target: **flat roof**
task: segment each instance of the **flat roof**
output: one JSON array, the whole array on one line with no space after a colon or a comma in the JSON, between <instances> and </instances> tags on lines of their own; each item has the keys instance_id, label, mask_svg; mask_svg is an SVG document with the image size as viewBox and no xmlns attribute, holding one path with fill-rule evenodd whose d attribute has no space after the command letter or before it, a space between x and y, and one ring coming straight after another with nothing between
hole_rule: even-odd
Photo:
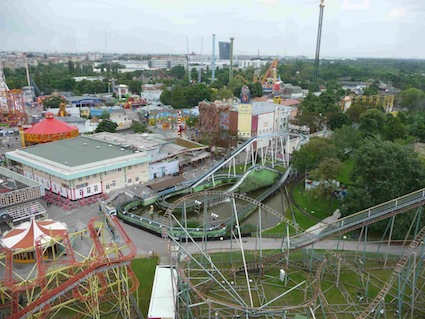
<instances>
[{"instance_id":1,"label":"flat roof","mask_svg":"<svg viewBox=\"0 0 425 319\"><path fill-rule=\"evenodd\" d=\"M292 110L297 110L297 108L280 104L271 103L267 102L254 102L254 100L251 104L252 108L252 115L258 115L268 113L273 113L276 109L289 111ZM237 111L239 111L239 106L242 104L240 104L236 106Z\"/></svg>"},{"instance_id":2,"label":"flat roof","mask_svg":"<svg viewBox=\"0 0 425 319\"><path fill-rule=\"evenodd\" d=\"M146 152L134 152L129 148L123 147L115 143L98 140L84 136L80 136L75 138L40 144L6 153L6 158L10 159L61 178L67 180L69 180L116 169L147 162L151 159L146 156Z\"/></svg>"},{"instance_id":3,"label":"flat roof","mask_svg":"<svg viewBox=\"0 0 425 319\"><path fill-rule=\"evenodd\" d=\"M21 151L58 163L67 163L66 166L74 167L100 161L113 159L134 153L132 151L110 143L92 139L82 136L80 136L75 138L67 139L49 143L39 144L22 149Z\"/></svg>"},{"instance_id":4,"label":"flat roof","mask_svg":"<svg viewBox=\"0 0 425 319\"><path fill-rule=\"evenodd\" d=\"M176 270L166 266L157 266L156 269L152 291L147 318L175 319L175 296L177 292L173 292L173 286L175 287Z\"/></svg>"}]
</instances>

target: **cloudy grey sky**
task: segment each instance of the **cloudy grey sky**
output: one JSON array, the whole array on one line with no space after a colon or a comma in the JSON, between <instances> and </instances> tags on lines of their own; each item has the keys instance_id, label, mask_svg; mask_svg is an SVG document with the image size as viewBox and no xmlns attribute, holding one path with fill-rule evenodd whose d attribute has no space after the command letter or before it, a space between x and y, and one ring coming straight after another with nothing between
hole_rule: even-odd
<instances>
[{"instance_id":1,"label":"cloudy grey sky","mask_svg":"<svg viewBox=\"0 0 425 319\"><path fill-rule=\"evenodd\" d=\"M0 50L70 52L103 51L112 52L154 53L186 53L186 36L188 36L190 50L199 54L203 38L203 54L212 52L212 33L216 34L216 41L227 41L231 37L235 37L235 54L254 54L283 55L299 55L314 56L315 50L320 0L108 0L0 0ZM336 57L382 57L425 58L425 0L325 0L321 56Z\"/></svg>"}]
</instances>

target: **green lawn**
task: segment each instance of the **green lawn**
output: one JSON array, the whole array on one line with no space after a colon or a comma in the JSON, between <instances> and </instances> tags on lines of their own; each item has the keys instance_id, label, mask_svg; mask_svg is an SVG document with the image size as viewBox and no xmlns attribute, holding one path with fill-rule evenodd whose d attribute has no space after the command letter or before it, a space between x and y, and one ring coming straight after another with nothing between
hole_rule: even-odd
<instances>
[{"instance_id":1,"label":"green lawn","mask_svg":"<svg viewBox=\"0 0 425 319\"><path fill-rule=\"evenodd\" d=\"M325 200L321 198L315 199L310 192L304 189L304 180L302 179L294 188L293 195L293 199L298 206L302 209L320 219L323 219L331 215L337 209L339 205L339 201L333 199L329 200Z\"/></svg>"},{"instance_id":2,"label":"green lawn","mask_svg":"<svg viewBox=\"0 0 425 319\"><path fill-rule=\"evenodd\" d=\"M351 183L350 176L352 169L353 171L354 165L354 160L351 158L346 161L342 163L342 167L340 172L337 178L337 180L346 185L348 185Z\"/></svg>"},{"instance_id":3,"label":"green lawn","mask_svg":"<svg viewBox=\"0 0 425 319\"><path fill-rule=\"evenodd\" d=\"M135 274L139 281L140 285L138 291L138 301L139 307L142 313L146 318L147 316L154 278L155 270L158 263L158 258L142 258L140 259L134 259L131 266Z\"/></svg>"},{"instance_id":4,"label":"green lawn","mask_svg":"<svg viewBox=\"0 0 425 319\"><path fill-rule=\"evenodd\" d=\"M338 207L340 202L334 198L331 202L331 206L329 206L329 201L322 199L314 199L310 193L304 189L304 178L294 187L293 196L293 200L298 206L306 211L313 216L321 220L331 215ZM317 223L316 220L302 213L294 205L292 208L294 212L295 220L292 217L291 210L288 210L286 217L294 221L303 229L307 229ZM350 184L350 174L354 166L354 162L353 159L349 159L342 163L341 171L337 179L342 183L348 185ZM286 232L286 223L280 223L274 227L265 231L264 234L274 237L275 236L283 236ZM295 233L295 232L291 227L290 230L291 235Z\"/></svg>"}]
</instances>

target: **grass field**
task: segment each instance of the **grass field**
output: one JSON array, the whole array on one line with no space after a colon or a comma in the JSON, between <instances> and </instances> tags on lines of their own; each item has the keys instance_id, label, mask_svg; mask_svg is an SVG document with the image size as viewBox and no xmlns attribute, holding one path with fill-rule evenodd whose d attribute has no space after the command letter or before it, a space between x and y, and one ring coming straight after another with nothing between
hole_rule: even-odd
<instances>
[{"instance_id":1,"label":"grass field","mask_svg":"<svg viewBox=\"0 0 425 319\"><path fill-rule=\"evenodd\" d=\"M292 200L302 209L313 216L321 220L331 215L339 207L340 203L338 199L326 200L322 198L315 199L309 192L304 189L304 178L295 185ZM286 215L286 218L290 219L297 223L303 230L307 229L317 223L317 221L301 212L294 204L288 211ZM351 171L353 170L354 164L354 159L349 159L342 164L342 167L337 179L343 184L348 185L351 183L350 178ZM280 223L274 227L265 231L264 234L272 237L277 236L281 236L286 233L286 223ZM291 228L289 233L293 234L296 232ZM292 211L295 218L292 218Z\"/></svg>"},{"instance_id":2,"label":"grass field","mask_svg":"<svg viewBox=\"0 0 425 319\"><path fill-rule=\"evenodd\" d=\"M140 259L134 259L131 266L138 279L140 284L138 291L138 301L139 307L142 313L146 318L147 316L153 283L155 272L156 267L158 263L158 258L142 258Z\"/></svg>"}]
</instances>

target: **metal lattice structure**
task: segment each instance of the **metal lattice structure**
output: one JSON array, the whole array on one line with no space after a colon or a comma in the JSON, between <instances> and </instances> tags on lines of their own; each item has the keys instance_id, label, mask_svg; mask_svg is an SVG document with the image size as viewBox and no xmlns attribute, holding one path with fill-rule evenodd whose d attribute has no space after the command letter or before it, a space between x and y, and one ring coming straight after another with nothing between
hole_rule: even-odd
<instances>
[{"instance_id":1,"label":"metal lattice structure","mask_svg":"<svg viewBox=\"0 0 425 319\"><path fill-rule=\"evenodd\" d=\"M118 221L114 218L101 219L97 217L90 221L87 228L75 233L67 234L62 238L53 238L47 242L41 235L36 241L36 246L26 250L12 251L4 248L0 250L1 275L0 290L0 304L2 317L9 318L100 318L110 314L114 318L142 318L133 294L137 292L138 282L130 266L131 261L135 255L137 250ZM30 264L19 264L14 262L14 255L25 253L32 251L36 257L36 263Z\"/></svg>"},{"instance_id":2,"label":"metal lattice structure","mask_svg":"<svg viewBox=\"0 0 425 319\"><path fill-rule=\"evenodd\" d=\"M7 86L2 66L0 61L0 123L4 124L8 124L11 126L17 126L25 124L27 122L28 116L26 111L24 102L23 93L21 89L17 89L9 90L8 86Z\"/></svg>"},{"instance_id":3,"label":"metal lattice structure","mask_svg":"<svg viewBox=\"0 0 425 319\"><path fill-rule=\"evenodd\" d=\"M329 224L311 231L304 231L290 218L255 200L239 194L210 191L187 195L176 201L165 213L163 223L163 236L167 242L172 263L177 272L175 292L176 318L293 318L297 316L313 318L419 318L425 315L425 248L423 242L425 235L422 212L425 201L424 191L420 190L354 215L352 219L343 219L334 224ZM195 200L202 203L204 220L203 227L208 229L212 222L209 216L227 210L232 212L232 222L227 235L219 238L192 238L187 230L186 213L173 215L173 211L178 205L188 206ZM393 239L394 220L410 213L412 217L405 239L400 242ZM284 232L280 238L272 240L263 237L267 222L278 220L283 226ZM387 221L387 229L380 240L372 242L368 234L370 224L383 220ZM252 211L251 227L237 215L249 206ZM220 194L228 199L212 206L207 202ZM345 235L356 229L359 237L348 243ZM250 239L244 239L243 234L248 231L252 234Z\"/></svg>"}]
</instances>

